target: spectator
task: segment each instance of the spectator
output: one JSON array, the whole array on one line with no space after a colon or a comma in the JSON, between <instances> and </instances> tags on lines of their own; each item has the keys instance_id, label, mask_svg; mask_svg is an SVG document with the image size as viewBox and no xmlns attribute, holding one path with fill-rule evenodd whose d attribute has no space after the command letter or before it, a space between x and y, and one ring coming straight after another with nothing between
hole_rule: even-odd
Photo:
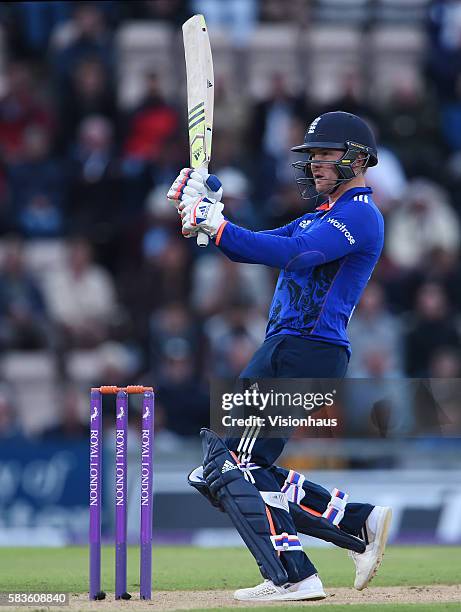
<instances>
[{"instance_id":1,"label":"spectator","mask_svg":"<svg viewBox=\"0 0 461 612\"><path fill-rule=\"evenodd\" d=\"M215 168L224 167L234 167L242 170L251 166L251 160L246 155L248 150L241 147L241 140L242 134L228 127L224 130L215 132L213 139L213 165Z\"/></svg>"},{"instance_id":2,"label":"spectator","mask_svg":"<svg viewBox=\"0 0 461 612\"><path fill-rule=\"evenodd\" d=\"M461 151L450 157L446 166L445 171L442 175L442 178L446 186L450 191L451 196L458 215L460 215L461 209Z\"/></svg>"},{"instance_id":3,"label":"spectator","mask_svg":"<svg viewBox=\"0 0 461 612\"><path fill-rule=\"evenodd\" d=\"M147 226L144 230L143 236L141 241L143 252L143 256L148 259L152 257L156 257L165 247L167 242L176 237L179 222L177 213L168 203L165 197L165 185L160 185L151 191L148 196L145 203L146 207L145 215L147 219Z\"/></svg>"},{"instance_id":4,"label":"spectator","mask_svg":"<svg viewBox=\"0 0 461 612\"><path fill-rule=\"evenodd\" d=\"M178 214L167 203L165 196L165 187L159 186L150 193L147 202L147 210L140 227L136 226L131 232L127 232L124 241L128 248L133 247L124 254L124 267L120 274L119 283L123 301L127 308L133 324L133 334L145 343L149 319L160 308L172 303L187 303L190 287L191 246L178 235Z\"/></svg>"},{"instance_id":5,"label":"spectator","mask_svg":"<svg viewBox=\"0 0 461 612\"><path fill-rule=\"evenodd\" d=\"M223 361L217 364L216 373L220 371L222 376L237 378L253 354L255 349L255 344L245 331L240 331L236 330L225 339L225 343L221 357Z\"/></svg>"},{"instance_id":6,"label":"spectator","mask_svg":"<svg viewBox=\"0 0 461 612\"><path fill-rule=\"evenodd\" d=\"M301 216L308 212L313 212L316 205L315 200L311 202L304 200L300 197L300 191L297 184L293 181L287 183L283 183L272 195L267 203L266 212L269 227L278 227L282 226L296 218Z\"/></svg>"},{"instance_id":7,"label":"spectator","mask_svg":"<svg viewBox=\"0 0 461 612\"><path fill-rule=\"evenodd\" d=\"M232 80L221 75L215 75L215 89L214 108L213 123L215 132L226 132L231 125L234 133L238 134L242 134L246 124L248 100L244 92L233 87Z\"/></svg>"},{"instance_id":8,"label":"spectator","mask_svg":"<svg viewBox=\"0 0 461 612\"><path fill-rule=\"evenodd\" d=\"M0 271L0 346L5 349L28 350L43 348L49 345L51 340L49 336L48 318L41 290L25 266L23 247L19 240L11 239L5 244Z\"/></svg>"},{"instance_id":9,"label":"spectator","mask_svg":"<svg viewBox=\"0 0 461 612\"><path fill-rule=\"evenodd\" d=\"M131 345L109 339L101 343L95 348L88 351L76 351L63 356L67 358L63 362L63 376L70 381L68 385L71 397L78 394L78 388L72 382L84 383L85 391L89 387L98 387L103 380L105 385L122 387L126 385L129 380L131 384L142 383L137 379L141 370L140 363L140 354L134 341ZM113 418L114 397L109 395L103 395L103 412L104 426L113 427L114 423ZM154 382L150 378L145 384L150 386Z\"/></svg>"},{"instance_id":10,"label":"spectator","mask_svg":"<svg viewBox=\"0 0 461 612\"><path fill-rule=\"evenodd\" d=\"M362 76L358 70L349 70L344 76L340 85L340 91L338 97L328 104L322 112L334 111L339 110L357 115L375 121L375 113L372 107L366 102L366 98L364 84Z\"/></svg>"},{"instance_id":11,"label":"spectator","mask_svg":"<svg viewBox=\"0 0 461 612\"><path fill-rule=\"evenodd\" d=\"M137 0L124 3L123 9L125 17L130 20L139 21L139 20L152 21L158 21L175 25L179 27L191 16L189 8L189 0Z\"/></svg>"},{"instance_id":12,"label":"spectator","mask_svg":"<svg viewBox=\"0 0 461 612\"><path fill-rule=\"evenodd\" d=\"M441 126L445 141L452 151L461 151L461 8L458 2L447 2L443 0L434 0L429 11L429 20L428 24L431 44L428 55L427 66L428 72L436 91L441 111Z\"/></svg>"},{"instance_id":13,"label":"spectator","mask_svg":"<svg viewBox=\"0 0 461 612\"><path fill-rule=\"evenodd\" d=\"M411 310L414 306L416 295L422 285L429 281L441 285L450 302L458 310L461 303L461 266L458 251L436 247L430 251L423 264L411 271L397 271L396 278L385 286L393 307L403 312Z\"/></svg>"},{"instance_id":14,"label":"spectator","mask_svg":"<svg viewBox=\"0 0 461 612\"><path fill-rule=\"evenodd\" d=\"M159 80L157 74L151 73L146 76L146 92L144 98L129 118L124 150L126 156L145 161L155 161L159 156L163 145L175 132L179 125L177 112L166 102L162 94Z\"/></svg>"},{"instance_id":15,"label":"spectator","mask_svg":"<svg viewBox=\"0 0 461 612\"><path fill-rule=\"evenodd\" d=\"M50 134L54 123L54 118L51 110L40 97L37 85L32 77L31 71L27 64L15 62L9 65L6 70L4 86L0 94L0 138L2 157L9 163L19 162L23 151L25 133L31 125L40 126L46 129Z\"/></svg>"},{"instance_id":16,"label":"spectator","mask_svg":"<svg viewBox=\"0 0 461 612\"><path fill-rule=\"evenodd\" d=\"M184 356L194 355L194 374L196 375L201 364L200 343L200 332L195 319L183 302L170 302L152 313L149 325L150 351L150 361L153 372L157 372L161 369L163 357L170 355L178 351Z\"/></svg>"},{"instance_id":17,"label":"spectator","mask_svg":"<svg viewBox=\"0 0 461 612\"><path fill-rule=\"evenodd\" d=\"M447 299L446 293L440 285L433 283L427 283L421 287L417 295L415 313L411 314L411 318L405 338L405 346L406 372L409 377L425 377L429 375L429 369L432 357L437 351L444 349L460 350L460 336Z\"/></svg>"},{"instance_id":18,"label":"spectator","mask_svg":"<svg viewBox=\"0 0 461 612\"><path fill-rule=\"evenodd\" d=\"M391 210L395 207L399 208L404 200L405 193L408 184L403 167L399 159L392 150L382 146L378 146L378 150L379 164L367 170L366 179L367 185L372 188L381 211L385 213Z\"/></svg>"},{"instance_id":19,"label":"spectator","mask_svg":"<svg viewBox=\"0 0 461 612\"><path fill-rule=\"evenodd\" d=\"M89 58L80 62L76 67L69 84L60 96L61 106L60 117L60 147L64 153L68 153L69 149L74 143L78 129L84 119L90 116L99 115L114 124L117 116L116 105L116 97L108 77L107 71L99 59Z\"/></svg>"},{"instance_id":20,"label":"spectator","mask_svg":"<svg viewBox=\"0 0 461 612\"><path fill-rule=\"evenodd\" d=\"M265 99L257 103L250 112L250 124L248 145L257 156L262 165L260 169L261 181L270 181L272 189L278 170L279 162L288 155L292 144L292 123L297 117L305 124L309 118L309 114L307 110L305 101L302 96L290 92L283 75L279 73L274 73L271 78L269 94Z\"/></svg>"},{"instance_id":21,"label":"spectator","mask_svg":"<svg viewBox=\"0 0 461 612\"><path fill-rule=\"evenodd\" d=\"M209 397L204 387L195 374L196 368L191 347L183 338L170 339L164 347L160 363L160 373L156 390L156 401L165 418L164 424L167 430L181 436L196 436L201 427L209 425Z\"/></svg>"},{"instance_id":22,"label":"spectator","mask_svg":"<svg viewBox=\"0 0 461 612\"><path fill-rule=\"evenodd\" d=\"M421 80L419 75L415 74L411 77L405 76L396 77L392 83L389 100L381 106L378 121L381 143L385 150L391 150L399 161L405 174L411 177L423 175L436 181L440 180L440 158L444 153L444 144L439 131L440 117L434 96ZM379 150L380 168L382 164L382 156Z\"/></svg>"},{"instance_id":23,"label":"spectator","mask_svg":"<svg viewBox=\"0 0 461 612\"><path fill-rule=\"evenodd\" d=\"M69 211L72 222L72 231L97 240L98 236L104 235L106 241L113 236L121 221L122 187L120 167L115 156L113 126L104 116L92 115L83 120L79 127L77 141L71 155L71 185L69 197Z\"/></svg>"},{"instance_id":24,"label":"spectator","mask_svg":"<svg viewBox=\"0 0 461 612\"><path fill-rule=\"evenodd\" d=\"M139 366L135 352L131 351L129 347L119 342L109 340L102 343L97 350L99 366L99 371L98 376L100 380L104 380L106 385L124 386L127 380L135 380ZM99 384L95 379L95 387Z\"/></svg>"},{"instance_id":25,"label":"spectator","mask_svg":"<svg viewBox=\"0 0 461 612\"><path fill-rule=\"evenodd\" d=\"M42 1L38 2L19 2L13 3L11 7L18 31L16 41L16 52L31 59L38 56L45 54L48 47L49 39L53 30L57 25L67 21L70 16L72 2L55 0L51 1Z\"/></svg>"},{"instance_id":26,"label":"spectator","mask_svg":"<svg viewBox=\"0 0 461 612\"><path fill-rule=\"evenodd\" d=\"M434 353L431 358L429 366L429 378L442 378L461 379L461 354L459 350L448 348L442 348Z\"/></svg>"},{"instance_id":27,"label":"spectator","mask_svg":"<svg viewBox=\"0 0 461 612\"><path fill-rule=\"evenodd\" d=\"M225 187L226 209L232 221L249 229L257 230L261 225L261 218L257 214L252 202L249 198L250 185L248 179L241 170L234 167L225 167L215 171Z\"/></svg>"},{"instance_id":28,"label":"spectator","mask_svg":"<svg viewBox=\"0 0 461 612\"><path fill-rule=\"evenodd\" d=\"M12 440L18 439L19 443L23 434L19 417L13 403L13 394L10 388L5 383L0 386L0 439L5 441L9 439Z\"/></svg>"},{"instance_id":29,"label":"spectator","mask_svg":"<svg viewBox=\"0 0 461 612\"><path fill-rule=\"evenodd\" d=\"M460 227L458 218L448 203L446 194L439 186L425 179L416 179L411 182L401 205L393 211L389 218L387 226L387 239L386 252L393 263L407 269L416 268L420 262L425 262L432 249L438 247L450 250L459 248L460 240Z\"/></svg>"},{"instance_id":30,"label":"spectator","mask_svg":"<svg viewBox=\"0 0 461 612\"><path fill-rule=\"evenodd\" d=\"M459 399L461 391L461 354L459 350L447 349L442 349L434 354L430 364L430 375L431 379L428 383L434 399L435 411L437 418L436 424L441 425L444 436L450 437L456 445L461 433L461 413L459 409ZM443 444L447 441L443 439Z\"/></svg>"},{"instance_id":31,"label":"spectator","mask_svg":"<svg viewBox=\"0 0 461 612\"><path fill-rule=\"evenodd\" d=\"M346 435L351 438L368 437L395 437L399 438L411 432L414 424L414 417L412 406L415 385L410 384L405 380L389 380L387 376L389 371L387 363L388 357L385 349L381 352L379 346L365 358L362 380L351 380L346 382L344 386L345 401L343 406Z\"/></svg>"},{"instance_id":32,"label":"spectator","mask_svg":"<svg viewBox=\"0 0 461 612\"><path fill-rule=\"evenodd\" d=\"M372 370L379 371L379 377L398 377L402 375L402 348L400 340L402 331L400 322L387 310L383 289L376 282L370 282L365 290L358 307L348 326L348 335L354 348L351 358L348 372L350 377L370 377ZM384 357L378 363L376 361L380 354Z\"/></svg>"},{"instance_id":33,"label":"spectator","mask_svg":"<svg viewBox=\"0 0 461 612\"><path fill-rule=\"evenodd\" d=\"M267 268L258 265L244 266L230 262L219 254L208 253L197 259L192 270L192 276L190 302L201 316L209 316L223 310L231 302L239 297L263 311L268 311L271 296L271 275Z\"/></svg>"},{"instance_id":34,"label":"spectator","mask_svg":"<svg viewBox=\"0 0 461 612\"><path fill-rule=\"evenodd\" d=\"M377 379L392 378L396 373L397 377L399 373L393 370L395 356L391 353L388 347L381 348L379 345L374 345L366 348L359 357L360 359L355 372L355 378L362 378Z\"/></svg>"},{"instance_id":35,"label":"spectator","mask_svg":"<svg viewBox=\"0 0 461 612\"><path fill-rule=\"evenodd\" d=\"M293 3L281 3L277 0L260 0L260 19L264 22L276 22L295 23L304 26L308 25L310 20L311 6L309 0L299 0Z\"/></svg>"},{"instance_id":36,"label":"spectator","mask_svg":"<svg viewBox=\"0 0 461 612\"><path fill-rule=\"evenodd\" d=\"M303 136L305 127L315 115L312 109L308 109L303 96L298 93L294 94L290 91L283 75L275 72L271 77L269 94L266 98L256 104L249 111L249 117L250 121L246 146L253 156L253 176L257 190L254 197L264 206L280 185L293 182L293 175L290 163L295 160L290 148L296 140L294 133L301 131ZM303 130L298 130L301 123Z\"/></svg>"},{"instance_id":37,"label":"spectator","mask_svg":"<svg viewBox=\"0 0 461 612\"><path fill-rule=\"evenodd\" d=\"M9 165L8 174L10 188L11 210L11 216L14 228L29 237L48 237L61 235L63 230L63 213L65 198L64 175L61 163L51 155L50 133L41 125L31 125L25 130L21 160Z\"/></svg>"},{"instance_id":38,"label":"spectator","mask_svg":"<svg viewBox=\"0 0 461 612\"><path fill-rule=\"evenodd\" d=\"M440 248L434 248L431 252L427 262L427 266L423 266L420 275L431 281L437 282L443 286L451 303L459 309L461 302L461 265L458 250L454 249L452 250Z\"/></svg>"},{"instance_id":39,"label":"spectator","mask_svg":"<svg viewBox=\"0 0 461 612\"><path fill-rule=\"evenodd\" d=\"M68 246L68 255L62 266L53 274L48 276L45 283L45 297L51 315L59 331L61 344L65 348L75 347L88 348L93 347L107 338L112 327L115 323L118 304L114 285L112 280L106 271L93 262L92 253L89 243L82 239L74 239Z\"/></svg>"},{"instance_id":40,"label":"spectator","mask_svg":"<svg viewBox=\"0 0 461 612\"><path fill-rule=\"evenodd\" d=\"M62 387L59 394L60 400L60 409L58 423L44 431L42 436L45 440L52 439L63 441L78 440L84 440L88 437L87 406L86 399L77 386L73 384L69 384Z\"/></svg>"},{"instance_id":41,"label":"spectator","mask_svg":"<svg viewBox=\"0 0 461 612\"><path fill-rule=\"evenodd\" d=\"M200 13L206 15L207 20L209 27L224 28L230 32L232 38L232 42L238 47L243 47L247 45L255 27L258 14L259 4L256 0L226 0L226 2L217 2L214 0L191 0L191 4L193 13Z\"/></svg>"},{"instance_id":42,"label":"spectator","mask_svg":"<svg viewBox=\"0 0 461 612\"><path fill-rule=\"evenodd\" d=\"M73 6L74 11L71 21L58 27L53 34L51 42L51 58L59 86L64 88L68 86L79 64L88 59L98 58L107 73L112 76L113 60L113 46L111 33L108 29L105 15L97 2L75 2Z\"/></svg>"},{"instance_id":43,"label":"spectator","mask_svg":"<svg viewBox=\"0 0 461 612\"><path fill-rule=\"evenodd\" d=\"M235 369L240 366L249 353L253 353L263 338L266 320L250 302L237 294L232 301L228 302L221 311L206 321L204 329L209 345L209 360L208 369L212 375L226 377L238 376L239 372Z\"/></svg>"},{"instance_id":44,"label":"spectator","mask_svg":"<svg viewBox=\"0 0 461 612\"><path fill-rule=\"evenodd\" d=\"M150 288L152 310L159 306L163 306L172 301L182 301L186 304L190 286L190 257L187 246L181 240L170 235L164 235L164 239L160 239L161 231L157 232L154 228L145 238L144 244L145 252L145 261L144 280L146 284L146 288ZM154 246L154 238L157 234L159 238L159 244ZM137 283L142 280L138 278Z\"/></svg>"}]
</instances>

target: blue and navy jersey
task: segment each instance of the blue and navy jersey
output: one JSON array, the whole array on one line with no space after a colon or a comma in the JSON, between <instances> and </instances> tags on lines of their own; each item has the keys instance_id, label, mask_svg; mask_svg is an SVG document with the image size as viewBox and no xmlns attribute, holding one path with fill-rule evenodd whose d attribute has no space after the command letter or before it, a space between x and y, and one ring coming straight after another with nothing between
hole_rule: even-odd
<instances>
[{"instance_id":1,"label":"blue and navy jersey","mask_svg":"<svg viewBox=\"0 0 461 612\"><path fill-rule=\"evenodd\" d=\"M350 346L346 331L348 323L382 251L384 236L384 224L382 215L372 200L372 190L366 186L348 190L330 207L323 206L314 213L308 213L285 226L269 231L253 232L228 222L223 226L215 241L218 247L233 261L262 264L281 269L271 305L266 337L282 334L289 334L343 346L350 352Z\"/></svg>"}]
</instances>

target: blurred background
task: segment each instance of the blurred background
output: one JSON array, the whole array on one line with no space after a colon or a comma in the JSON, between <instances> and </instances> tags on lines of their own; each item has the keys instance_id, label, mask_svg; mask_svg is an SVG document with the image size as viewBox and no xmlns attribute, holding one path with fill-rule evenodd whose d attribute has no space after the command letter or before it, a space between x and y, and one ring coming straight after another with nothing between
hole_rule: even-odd
<instances>
[{"instance_id":1,"label":"blurred background","mask_svg":"<svg viewBox=\"0 0 461 612\"><path fill-rule=\"evenodd\" d=\"M167 205L165 193L181 168L188 165L184 63L181 24L194 13L203 12L209 27L215 67L215 123L212 170L224 182L226 214L237 223L256 230L280 226L307 211L292 176L290 146L301 143L307 126L321 112L344 109L368 119L379 139L379 166L366 174L386 221L385 251L349 327L353 351L348 376L377 378L459 378L461 370L461 0L134 0L95 2L2 2L0 6L0 544L85 542L87 526L88 389L92 385L145 383L156 388L156 537L210 543L210 527L221 528L219 544L234 537L224 518L186 488L185 473L201 461L197 432L208 420L208 381L211 376L237 376L263 338L277 270L229 263L213 246L203 251L181 237L177 213ZM461 511L461 487L459 438L426 438L415 440L297 440L286 449L285 464L304 470L310 479L348 490L352 497L395 506L394 539L461 542ZM107 435L105 533L111 533L113 406L106 404ZM131 453L134 464L138 455L138 406L133 403ZM130 533L137 531L137 503L131 503ZM405 421L414 418L412 403L400 402ZM135 500L139 476L132 469L131 492ZM454 406L451 417L459 424L459 405Z\"/></svg>"}]
</instances>

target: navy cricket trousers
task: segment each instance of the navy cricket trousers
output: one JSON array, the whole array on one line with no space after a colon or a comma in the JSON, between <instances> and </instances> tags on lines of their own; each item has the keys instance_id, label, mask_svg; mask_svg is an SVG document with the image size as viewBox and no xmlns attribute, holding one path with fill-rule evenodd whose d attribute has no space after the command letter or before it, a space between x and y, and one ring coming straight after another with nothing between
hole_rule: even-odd
<instances>
[{"instance_id":1,"label":"navy cricket trousers","mask_svg":"<svg viewBox=\"0 0 461 612\"><path fill-rule=\"evenodd\" d=\"M246 367L240 375L240 379L277 378L343 378L346 374L348 363L348 355L345 347L314 341L306 340L298 336L286 335L276 335L266 340L255 353ZM267 468L276 461L289 438L261 438L254 443L251 460ZM234 438L231 445L235 444Z\"/></svg>"},{"instance_id":2,"label":"navy cricket trousers","mask_svg":"<svg viewBox=\"0 0 461 612\"><path fill-rule=\"evenodd\" d=\"M346 375L348 363L348 356L345 348L337 345L305 339L298 336L284 334L273 336L265 340L240 375L240 378L342 378Z\"/></svg>"},{"instance_id":3,"label":"navy cricket trousers","mask_svg":"<svg viewBox=\"0 0 461 612\"><path fill-rule=\"evenodd\" d=\"M280 378L343 378L347 372L348 356L345 347L314 341L306 340L298 336L278 335L267 339L254 355L239 377L243 379ZM262 467L252 472L256 487L261 491L280 491L280 487L275 477L268 468L275 463L289 438L256 438L251 451L251 461ZM280 558L288 574L289 581L295 583L315 573L315 567L303 551L281 552ZM345 517L348 531L357 535L372 508L369 504L349 504L350 510ZM276 508L270 508L279 529L290 534L296 534L296 529L290 514ZM318 484L310 483L311 489L318 504L317 509L323 512L330 499L330 493ZM241 438L227 438L226 443L231 450L237 453Z\"/></svg>"}]
</instances>

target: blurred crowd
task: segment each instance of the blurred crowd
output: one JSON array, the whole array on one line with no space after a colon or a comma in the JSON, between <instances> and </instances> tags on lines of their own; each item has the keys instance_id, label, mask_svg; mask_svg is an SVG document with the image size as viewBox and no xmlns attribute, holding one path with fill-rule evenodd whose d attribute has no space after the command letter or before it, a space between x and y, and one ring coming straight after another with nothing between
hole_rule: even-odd
<instances>
[{"instance_id":1,"label":"blurred crowd","mask_svg":"<svg viewBox=\"0 0 461 612\"><path fill-rule=\"evenodd\" d=\"M2 42L0 69L0 357L19 351L41 351L53 357L59 382L64 386L63 423L57 429L81 435L85 401L77 397L69 360L77 351L103 351L101 377L93 384L153 383L157 392L159 426L181 436L193 436L208 417L207 386L210 376L237 376L263 338L277 270L231 263L212 247L203 250L181 237L177 213L166 203L165 192L181 168L188 165L184 97L168 98L154 65L145 75L144 94L131 109L118 104L116 34L126 20L164 21L176 28L195 11L204 11L210 25L230 22L241 35L235 43L242 48L259 21L308 20L310 3L300 1L284 15L278 3L266 1L159 0L116 2L3 2L0 11ZM301 142L307 125L320 113L337 108L367 117L378 135L380 165L366 174L385 217L387 238L383 256L349 326L353 352L348 375L356 377L461 377L461 260L461 1L435 0L427 3L424 27L428 36L420 72L412 79L397 79L389 96L382 100L367 88L363 75L345 66L341 95L321 105L302 90L295 91L275 68L265 98L253 99L244 92L228 90L224 81L217 80L213 169L224 184L225 213L232 221L255 230L279 226L303 214L307 208L292 177L290 147ZM0 435L13 432L14 397L6 383L0 388ZM42 244L58 242L63 247L53 266L37 266L33 256Z\"/></svg>"}]
</instances>

